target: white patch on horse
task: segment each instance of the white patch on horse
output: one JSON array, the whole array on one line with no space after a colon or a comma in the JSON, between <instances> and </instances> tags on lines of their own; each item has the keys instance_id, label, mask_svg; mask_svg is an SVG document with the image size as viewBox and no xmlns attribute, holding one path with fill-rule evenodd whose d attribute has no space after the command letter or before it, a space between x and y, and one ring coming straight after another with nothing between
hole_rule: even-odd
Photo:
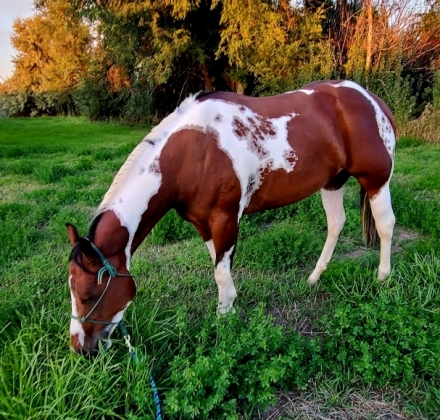
<instances>
[{"instance_id":1,"label":"white patch on horse","mask_svg":"<svg viewBox=\"0 0 440 420\"><path fill-rule=\"evenodd\" d=\"M357 84L351 81L344 81L338 84L332 84L331 86L338 88L339 87L345 87L354 89L361 93L372 105L375 111L376 120L379 132L379 134L382 139L386 149L392 160L394 156L395 150L395 145L396 141L394 132L391 124L389 120L377 102L366 90Z\"/></svg>"},{"instance_id":2,"label":"white patch on horse","mask_svg":"<svg viewBox=\"0 0 440 420\"><path fill-rule=\"evenodd\" d=\"M244 210L249 204L253 194L260 186L263 180L263 174L266 169L270 171L280 169L290 172L295 168L298 157L288 141L287 123L298 114L293 113L277 118L268 118L254 112L248 107L217 99L213 99L196 103L188 111L188 115L181 121L182 125L176 124L175 131L191 128L207 133L211 132L215 135L219 148L224 151L231 160L234 171L241 185L241 197L238 216L240 218ZM215 118L220 114L222 116L221 120Z\"/></svg>"},{"instance_id":3,"label":"white patch on horse","mask_svg":"<svg viewBox=\"0 0 440 420\"><path fill-rule=\"evenodd\" d=\"M79 320L71 318L70 329L70 334L72 337L76 335L78 335L78 340L81 346L83 347L84 346L85 338L85 332L82 324ZM72 313L73 316L78 317L78 313L77 309L76 300L72 291L71 283L72 275L70 275L68 279L71 297Z\"/></svg>"},{"instance_id":4,"label":"white patch on horse","mask_svg":"<svg viewBox=\"0 0 440 420\"><path fill-rule=\"evenodd\" d=\"M389 179L377 194L370 201L371 205L371 209L379 236L381 241L380 252L380 262L378 270L378 279L381 280L385 279L391 273L391 266L390 261L392 238L395 221L395 217L392 209L389 183Z\"/></svg>"},{"instance_id":5,"label":"white patch on horse","mask_svg":"<svg viewBox=\"0 0 440 420\"><path fill-rule=\"evenodd\" d=\"M216 257L216 253L213 240L212 239L206 242L205 243L208 249L210 255L213 262L214 263L215 263Z\"/></svg>"},{"instance_id":6,"label":"white patch on horse","mask_svg":"<svg viewBox=\"0 0 440 420\"><path fill-rule=\"evenodd\" d=\"M171 135L187 128L207 133L214 133L220 149L224 151L230 158L242 190L238 220L250 201L252 195L261 185L263 171L282 169L289 173L293 170L298 158L288 141L287 123L297 115L293 113L272 119L259 115L247 107L218 99L213 99L199 102L192 96L183 101L182 105L155 127L134 150L120 169L97 211L98 215L107 210L113 211L120 221L121 225L127 228L129 237L125 251L128 271L131 258L131 245L142 216L147 209L151 198L158 192L162 182L162 177L159 160L162 151ZM245 129L241 136L233 120L243 122Z\"/></svg>"},{"instance_id":7,"label":"white patch on horse","mask_svg":"<svg viewBox=\"0 0 440 420\"><path fill-rule=\"evenodd\" d=\"M123 318L124 313L125 311L132 302L133 301L129 301L122 310L117 313L112 319L111 321L112 325L107 326L104 331L108 332L108 336L106 339L102 339L106 346L106 348L110 348L112 344L110 337L113 332L116 328L119 323Z\"/></svg>"},{"instance_id":8,"label":"white patch on horse","mask_svg":"<svg viewBox=\"0 0 440 420\"><path fill-rule=\"evenodd\" d=\"M296 90L290 91L283 93L283 95L288 94L296 93L297 92L301 92L309 96L315 92L315 90L309 89L300 89Z\"/></svg>"}]
</instances>

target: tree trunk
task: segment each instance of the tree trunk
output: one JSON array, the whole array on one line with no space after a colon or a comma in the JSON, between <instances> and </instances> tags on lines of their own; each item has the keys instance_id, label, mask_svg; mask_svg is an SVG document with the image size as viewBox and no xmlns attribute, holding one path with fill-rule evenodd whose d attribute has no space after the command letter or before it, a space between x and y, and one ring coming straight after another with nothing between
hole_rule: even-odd
<instances>
[{"instance_id":1,"label":"tree trunk","mask_svg":"<svg viewBox=\"0 0 440 420\"><path fill-rule=\"evenodd\" d=\"M372 7L371 0L367 0L366 2L367 14L368 23L366 53L366 58L365 69L367 73L369 73L371 69L372 53L372 40L373 24L373 20Z\"/></svg>"},{"instance_id":2,"label":"tree trunk","mask_svg":"<svg viewBox=\"0 0 440 420\"><path fill-rule=\"evenodd\" d=\"M201 69L205 86L205 91L208 92L214 91L214 89L212 81L209 75L208 70L206 64L202 64L204 65L201 65Z\"/></svg>"}]
</instances>

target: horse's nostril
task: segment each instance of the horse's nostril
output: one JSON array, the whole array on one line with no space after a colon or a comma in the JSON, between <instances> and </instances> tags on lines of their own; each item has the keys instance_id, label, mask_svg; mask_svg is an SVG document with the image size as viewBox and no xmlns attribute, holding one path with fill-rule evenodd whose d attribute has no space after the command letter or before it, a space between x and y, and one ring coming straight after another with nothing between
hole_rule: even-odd
<instances>
[{"instance_id":1,"label":"horse's nostril","mask_svg":"<svg viewBox=\"0 0 440 420\"><path fill-rule=\"evenodd\" d=\"M83 356L87 358L89 358L94 357L98 355L98 350L96 349L88 349L82 348L78 350L78 353Z\"/></svg>"},{"instance_id":2,"label":"horse's nostril","mask_svg":"<svg viewBox=\"0 0 440 420\"><path fill-rule=\"evenodd\" d=\"M88 357L90 354L89 350L82 348L78 350L78 353L83 356Z\"/></svg>"}]
</instances>

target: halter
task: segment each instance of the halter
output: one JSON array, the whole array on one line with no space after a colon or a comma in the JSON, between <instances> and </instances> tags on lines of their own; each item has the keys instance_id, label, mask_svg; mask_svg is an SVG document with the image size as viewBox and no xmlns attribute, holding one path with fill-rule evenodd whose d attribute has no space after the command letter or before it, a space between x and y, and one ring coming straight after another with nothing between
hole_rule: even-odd
<instances>
[{"instance_id":1,"label":"halter","mask_svg":"<svg viewBox=\"0 0 440 420\"><path fill-rule=\"evenodd\" d=\"M77 320L82 323L86 322L105 325L117 325L121 322L112 322L95 320L89 317L96 308L103 298L111 282L112 278L119 276L124 277L134 277L129 273L118 273L115 267L106 259L98 248L94 243L89 240L90 244L100 259L103 265L98 272L98 285L102 284L103 274L107 271L109 275L109 279L104 290L96 302L91 309L86 315L82 317L78 317L72 314L71 313L71 318Z\"/></svg>"}]
</instances>

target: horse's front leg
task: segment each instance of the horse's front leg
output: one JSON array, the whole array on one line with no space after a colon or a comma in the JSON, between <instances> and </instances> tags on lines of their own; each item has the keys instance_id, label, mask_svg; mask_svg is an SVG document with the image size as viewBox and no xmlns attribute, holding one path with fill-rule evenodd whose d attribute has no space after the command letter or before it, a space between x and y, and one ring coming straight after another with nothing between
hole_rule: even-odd
<instances>
[{"instance_id":1,"label":"horse's front leg","mask_svg":"<svg viewBox=\"0 0 440 420\"><path fill-rule=\"evenodd\" d=\"M233 261L234 252L238 234L238 220L237 215L233 215L223 213L217 214L211 216L210 230L212 235L212 241L205 241L215 265L214 273L215 279L217 284L219 301L218 306L220 314L233 310L233 302L237 295L235 287L232 278L231 272Z\"/></svg>"}]
</instances>

